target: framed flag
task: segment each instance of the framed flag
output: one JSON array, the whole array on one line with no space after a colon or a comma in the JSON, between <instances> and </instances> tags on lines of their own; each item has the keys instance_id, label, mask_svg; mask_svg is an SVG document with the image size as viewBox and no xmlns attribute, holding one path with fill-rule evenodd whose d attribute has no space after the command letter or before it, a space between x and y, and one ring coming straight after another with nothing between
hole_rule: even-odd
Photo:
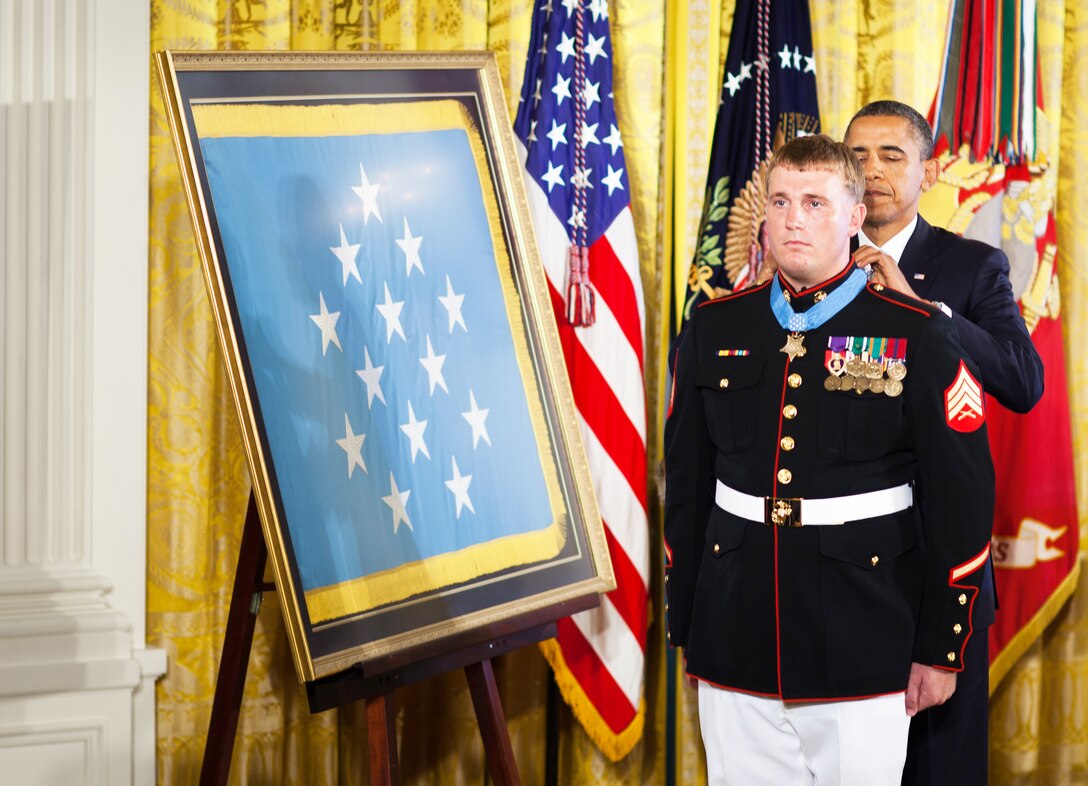
<instances>
[{"instance_id":1,"label":"framed flag","mask_svg":"<svg viewBox=\"0 0 1088 786\"><path fill-rule=\"evenodd\" d=\"M588 607L615 585L528 211L497 67L491 53L343 53L161 52L155 58L220 340L242 428L253 489L299 677L306 682L355 666L380 671L539 625Z\"/></svg>"}]
</instances>

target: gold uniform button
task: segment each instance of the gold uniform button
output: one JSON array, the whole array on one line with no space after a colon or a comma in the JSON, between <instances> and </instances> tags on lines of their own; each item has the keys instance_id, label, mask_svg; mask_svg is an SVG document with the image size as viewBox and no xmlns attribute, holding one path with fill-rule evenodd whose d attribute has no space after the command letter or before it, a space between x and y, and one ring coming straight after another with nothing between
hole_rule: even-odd
<instances>
[{"instance_id":1,"label":"gold uniform button","mask_svg":"<svg viewBox=\"0 0 1088 786\"><path fill-rule=\"evenodd\" d=\"M962 626L958 623L953 626L953 630L954 634L959 635L962 631Z\"/></svg>"},{"instance_id":2,"label":"gold uniform button","mask_svg":"<svg viewBox=\"0 0 1088 786\"><path fill-rule=\"evenodd\" d=\"M720 545L717 543L715 543L712 548L713 553L716 554L720 553Z\"/></svg>"},{"instance_id":3,"label":"gold uniform button","mask_svg":"<svg viewBox=\"0 0 1088 786\"><path fill-rule=\"evenodd\" d=\"M792 479L792 472L789 470L784 468L779 470L777 474L777 479L779 483L785 484L789 484Z\"/></svg>"},{"instance_id":4,"label":"gold uniform button","mask_svg":"<svg viewBox=\"0 0 1088 786\"><path fill-rule=\"evenodd\" d=\"M729 385L729 379L727 378L722 378L719 384L721 389L722 388L727 388Z\"/></svg>"},{"instance_id":5,"label":"gold uniform button","mask_svg":"<svg viewBox=\"0 0 1088 786\"><path fill-rule=\"evenodd\" d=\"M786 436L781 439L780 444L782 449L786 451L790 451L794 449L795 445L795 440L790 436Z\"/></svg>"},{"instance_id":6,"label":"gold uniform button","mask_svg":"<svg viewBox=\"0 0 1088 786\"><path fill-rule=\"evenodd\" d=\"M664 578L665 585L666 584L668 584L669 580L669 574L666 574Z\"/></svg>"},{"instance_id":7,"label":"gold uniform button","mask_svg":"<svg viewBox=\"0 0 1088 786\"><path fill-rule=\"evenodd\" d=\"M801 375L796 373L791 373L787 379L788 385L792 388L798 388L802 383L802 379Z\"/></svg>"},{"instance_id":8,"label":"gold uniform button","mask_svg":"<svg viewBox=\"0 0 1088 786\"><path fill-rule=\"evenodd\" d=\"M954 662L956 658L956 656L954 652L951 652L947 653L947 660L950 662Z\"/></svg>"},{"instance_id":9,"label":"gold uniform button","mask_svg":"<svg viewBox=\"0 0 1088 786\"><path fill-rule=\"evenodd\" d=\"M668 632L667 635L667 641L671 642L671 632Z\"/></svg>"},{"instance_id":10,"label":"gold uniform button","mask_svg":"<svg viewBox=\"0 0 1088 786\"><path fill-rule=\"evenodd\" d=\"M666 602L664 605L664 610L667 612L669 609L669 604Z\"/></svg>"},{"instance_id":11,"label":"gold uniform button","mask_svg":"<svg viewBox=\"0 0 1088 786\"><path fill-rule=\"evenodd\" d=\"M879 562L879 556L875 555L874 554L871 558L871 565L875 567Z\"/></svg>"},{"instance_id":12,"label":"gold uniform button","mask_svg":"<svg viewBox=\"0 0 1088 786\"><path fill-rule=\"evenodd\" d=\"M782 411L783 415L786 419L792 419L796 417L798 413L797 406L790 404L784 407Z\"/></svg>"},{"instance_id":13,"label":"gold uniform button","mask_svg":"<svg viewBox=\"0 0 1088 786\"><path fill-rule=\"evenodd\" d=\"M964 594L960 594L958 598L958 603L961 605L966 605L967 601L967 596Z\"/></svg>"}]
</instances>

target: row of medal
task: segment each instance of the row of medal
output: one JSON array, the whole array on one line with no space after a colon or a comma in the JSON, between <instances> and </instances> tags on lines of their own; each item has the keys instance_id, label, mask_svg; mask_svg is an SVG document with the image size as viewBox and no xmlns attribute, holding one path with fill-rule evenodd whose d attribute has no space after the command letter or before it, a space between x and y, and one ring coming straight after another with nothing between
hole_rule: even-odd
<instances>
[{"instance_id":1,"label":"row of medal","mask_svg":"<svg viewBox=\"0 0 1088 786\"><path fill-rule=\"evenodd\" d=\"M841 337L831 336L829 341L825 364L830 372L823 385L827 391L853 391L860 395L865 391L895 397L901 395L904 389L903 380L908 373L905 362L906 340L875 337Z\"/></svg>"}]
</instances>

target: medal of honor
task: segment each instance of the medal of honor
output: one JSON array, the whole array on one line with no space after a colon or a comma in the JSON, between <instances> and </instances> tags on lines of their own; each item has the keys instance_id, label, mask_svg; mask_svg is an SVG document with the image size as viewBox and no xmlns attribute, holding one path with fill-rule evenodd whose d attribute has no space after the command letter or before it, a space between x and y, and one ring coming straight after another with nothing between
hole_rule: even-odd
<instances>
[{"instance_id":1,"label":"medal of honor","mask_svg":"<svg viewBox=\"0 0 1088 786\"><path fill-rule=\"evenodd\" d=\"M794 361L798 357L802 357L806 354L806 350L803 345L804 335L803 333L794 332L787 335L786 344L779 350L789 356L790 361Z\"/></svg>"}]
</instances>

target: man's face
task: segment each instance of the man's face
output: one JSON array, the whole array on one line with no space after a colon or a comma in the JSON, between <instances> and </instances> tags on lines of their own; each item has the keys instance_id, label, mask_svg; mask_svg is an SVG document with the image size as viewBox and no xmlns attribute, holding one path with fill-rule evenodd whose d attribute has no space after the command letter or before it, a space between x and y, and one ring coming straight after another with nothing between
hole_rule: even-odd
<instances>
[{"instance_id":1,"label":"man's face","mask_svg":"<svg viewBox=\"0 0 1088 786\"><path fill-rule=\"evenodd\" d=\"M842 269L849 257L849 241L861 226L865 213L865 205L855 202L840 174L822 170L797 170L779 166L772 171L768 185L767 222L768 241L779 269L794 287L802 289L816 285L832 277Z\"/></svg>"},{"instance_id":2,"label":"man's face","mask_svg":"<svg viewBox=\"0 0 1088 786\"><path fill-rule=\"evenodd\" d=\"M855 119L850 126L844 141L858 156L866 175L866 189L864 200L867 209L865 231L876 230L883 242L911 222L918 211L918 204L921 193L931 187L936 180L937 170L936 160L922 161L918 142L909 123L905 118L891 116L868 116Z\"/></svg>"}]
</instances>

